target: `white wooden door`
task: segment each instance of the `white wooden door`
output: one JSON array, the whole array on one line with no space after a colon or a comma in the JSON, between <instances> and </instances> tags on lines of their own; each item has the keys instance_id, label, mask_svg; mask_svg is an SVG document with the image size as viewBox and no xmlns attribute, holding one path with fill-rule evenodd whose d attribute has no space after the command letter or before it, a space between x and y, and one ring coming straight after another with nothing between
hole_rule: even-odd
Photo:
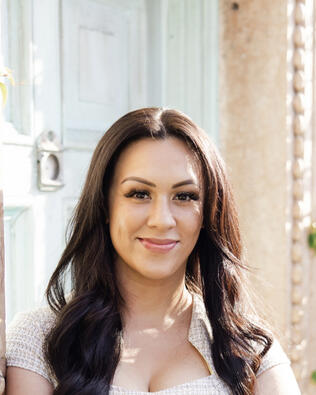
<instances>
[{"instance_id":1,"label":"white wooden door","mask_svg":"<svg viewBox=\"0 0 316 395\"><path fill-rule=\"evenodd\" d=\"M6 305L8 322L17 311L28 309L42 302L47 281L59 259L63 248L66 223L77 201L91 155L97 141L114 120L131 109L145 105L145 65L146 51L144 43L145 33L144 0L105 0L101 1L83 0L9 0L2 3L2 18L6 24L3 29L6 37L4 47L5 63L13 69L17 85L9 91L10 100L6 110L6 125L3 131L5 211L6 275ZM64 186L56 191L40 191L38 186L36 143L41 133L52 131L62 144L61 163L61 176Z\"/></svg>"},{"instance_id":2,"label":"white wooden door","mask_svg":"<svg viewBox=\"0 0 316 395\"><path fill-rule=\"evenodd\" d=\"M152 105L174 107L186 112L216 138L217 124L217 1L199 0L2 0L1 9L4 63L12 68L17 84L9 92L9 102L5 112L6 124L2 132L4 147L5 248L6 256L6 304L8 322L17 311L26 310L42 302L46 284L62 253L67 222L77 201L91 156L96 143L104 132L118 117L135 108ZM38 188L36 144L42 133L52 131L64 149L59 154L63 187L55 191L43 191ZM47 162L47 172L54 178L54 159Z\"/></svg>"}]
</instances>

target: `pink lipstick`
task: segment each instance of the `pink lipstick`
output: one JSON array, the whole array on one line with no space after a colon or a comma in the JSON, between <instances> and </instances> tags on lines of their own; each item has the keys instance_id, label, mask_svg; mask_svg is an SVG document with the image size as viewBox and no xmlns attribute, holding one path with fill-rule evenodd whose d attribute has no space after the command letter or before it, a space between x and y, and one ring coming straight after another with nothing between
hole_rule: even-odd
<instances>
[{"instance_id":1,"label":"pink lipstick","mask_svg":"<svg viewBox=\"0 0 316 395\"><path fill-rule=\"evenodd\" d=\"M143 238L138 238L138 239L146 249L151 250L149 251L164 253L168 252L173 249L176 245L178 241L177 240L167 239L144 238Z\"/></svg>"}]
</instances>

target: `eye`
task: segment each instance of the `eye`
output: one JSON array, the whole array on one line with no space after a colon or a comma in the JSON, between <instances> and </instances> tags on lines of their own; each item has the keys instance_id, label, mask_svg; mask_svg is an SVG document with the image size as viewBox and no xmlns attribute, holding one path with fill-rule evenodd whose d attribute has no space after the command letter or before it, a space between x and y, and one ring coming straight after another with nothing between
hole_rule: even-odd
<instances>
[{"instance_id":1,"label":"eye","mask_svg":"<svg viewBox=\"0 0 316 395\"><path fill-rule=\"evenodd\" d=\"M188 201L195 200L193 201L199 200L199 196L196 193L192 192L181 192L176 195L176 200L184 201Z\"/></svg>"},{"instance_id":2,"label":"eye","mask_svg":"<svg viewBox=\"0 0 316 395\"><path fill-rule=\"evenodd\" d=\"M145 200L150 198L149 192L144 190L133 190L126 194L125 193L125 197L130 198L134 198L140 200Z\"/></svg>"}]
</instances>

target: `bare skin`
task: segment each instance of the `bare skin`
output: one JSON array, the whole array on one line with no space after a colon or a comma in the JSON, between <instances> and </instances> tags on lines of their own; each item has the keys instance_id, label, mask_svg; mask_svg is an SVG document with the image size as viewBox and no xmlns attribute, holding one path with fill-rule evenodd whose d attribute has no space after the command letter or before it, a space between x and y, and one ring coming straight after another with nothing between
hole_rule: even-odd
<instances>
[{"instance_id":1,"label":"bare skin","mask_svg":"<svg viewBox=\"0 0 316 395\"><path fill-rule=\"evenodd\" d=\"M20 368L16 367L7 367L6 386L6 395L53 395L53 387L45 378L38 374L34 372Z\"/></svg>"},{"instance_id":2,"label":"bare skin","mask_svg":"<svg viewBox=\"0 0 316 395\"><path fill-rule=\"evenodd\" d=\"M292 370L289 365L283 365L279 365L267 370L258 377L256 382L255 391L255 395L269 395L273 394L280 395L300 395L301 393Z\"/></svg>"},{"instance_id":3,"label":"bare skin","mask_svg":"<svg viewBox=\"0 0 316 395\"><path fill-rule=\"evenodd\" d=\"M113 384L121 387L143 391L155 392L210 375L204 360L188 340L188 330L190 323L192 311L192 297L180 282L179 287L175 287L174 292L170 295L170 284L162 284L156 287L148 294L142 285L138 287L134 283L133 292L125 319L124 341L121 359L115 374ZM136 295L140 295L137 302Z\"/></svg>"}]
</instances>

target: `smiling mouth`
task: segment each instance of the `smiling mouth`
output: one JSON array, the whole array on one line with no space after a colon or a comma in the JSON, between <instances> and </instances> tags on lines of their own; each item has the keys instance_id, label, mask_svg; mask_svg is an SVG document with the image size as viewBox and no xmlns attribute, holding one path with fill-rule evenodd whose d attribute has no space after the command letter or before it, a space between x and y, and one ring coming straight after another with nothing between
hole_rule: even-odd
<instances>
[{"instance_id":1,"label":"smiling mouth","mask_svg":"<svg viewBox=\"0 0 316 395\"><path fill-rule=\"evenodd\" d=\"M138 238L138 239L145 248L154 252L168 252L174 248L178 242L177 240L168 239L164 239L144 238Z\"/></svg>"}]
</instances>

